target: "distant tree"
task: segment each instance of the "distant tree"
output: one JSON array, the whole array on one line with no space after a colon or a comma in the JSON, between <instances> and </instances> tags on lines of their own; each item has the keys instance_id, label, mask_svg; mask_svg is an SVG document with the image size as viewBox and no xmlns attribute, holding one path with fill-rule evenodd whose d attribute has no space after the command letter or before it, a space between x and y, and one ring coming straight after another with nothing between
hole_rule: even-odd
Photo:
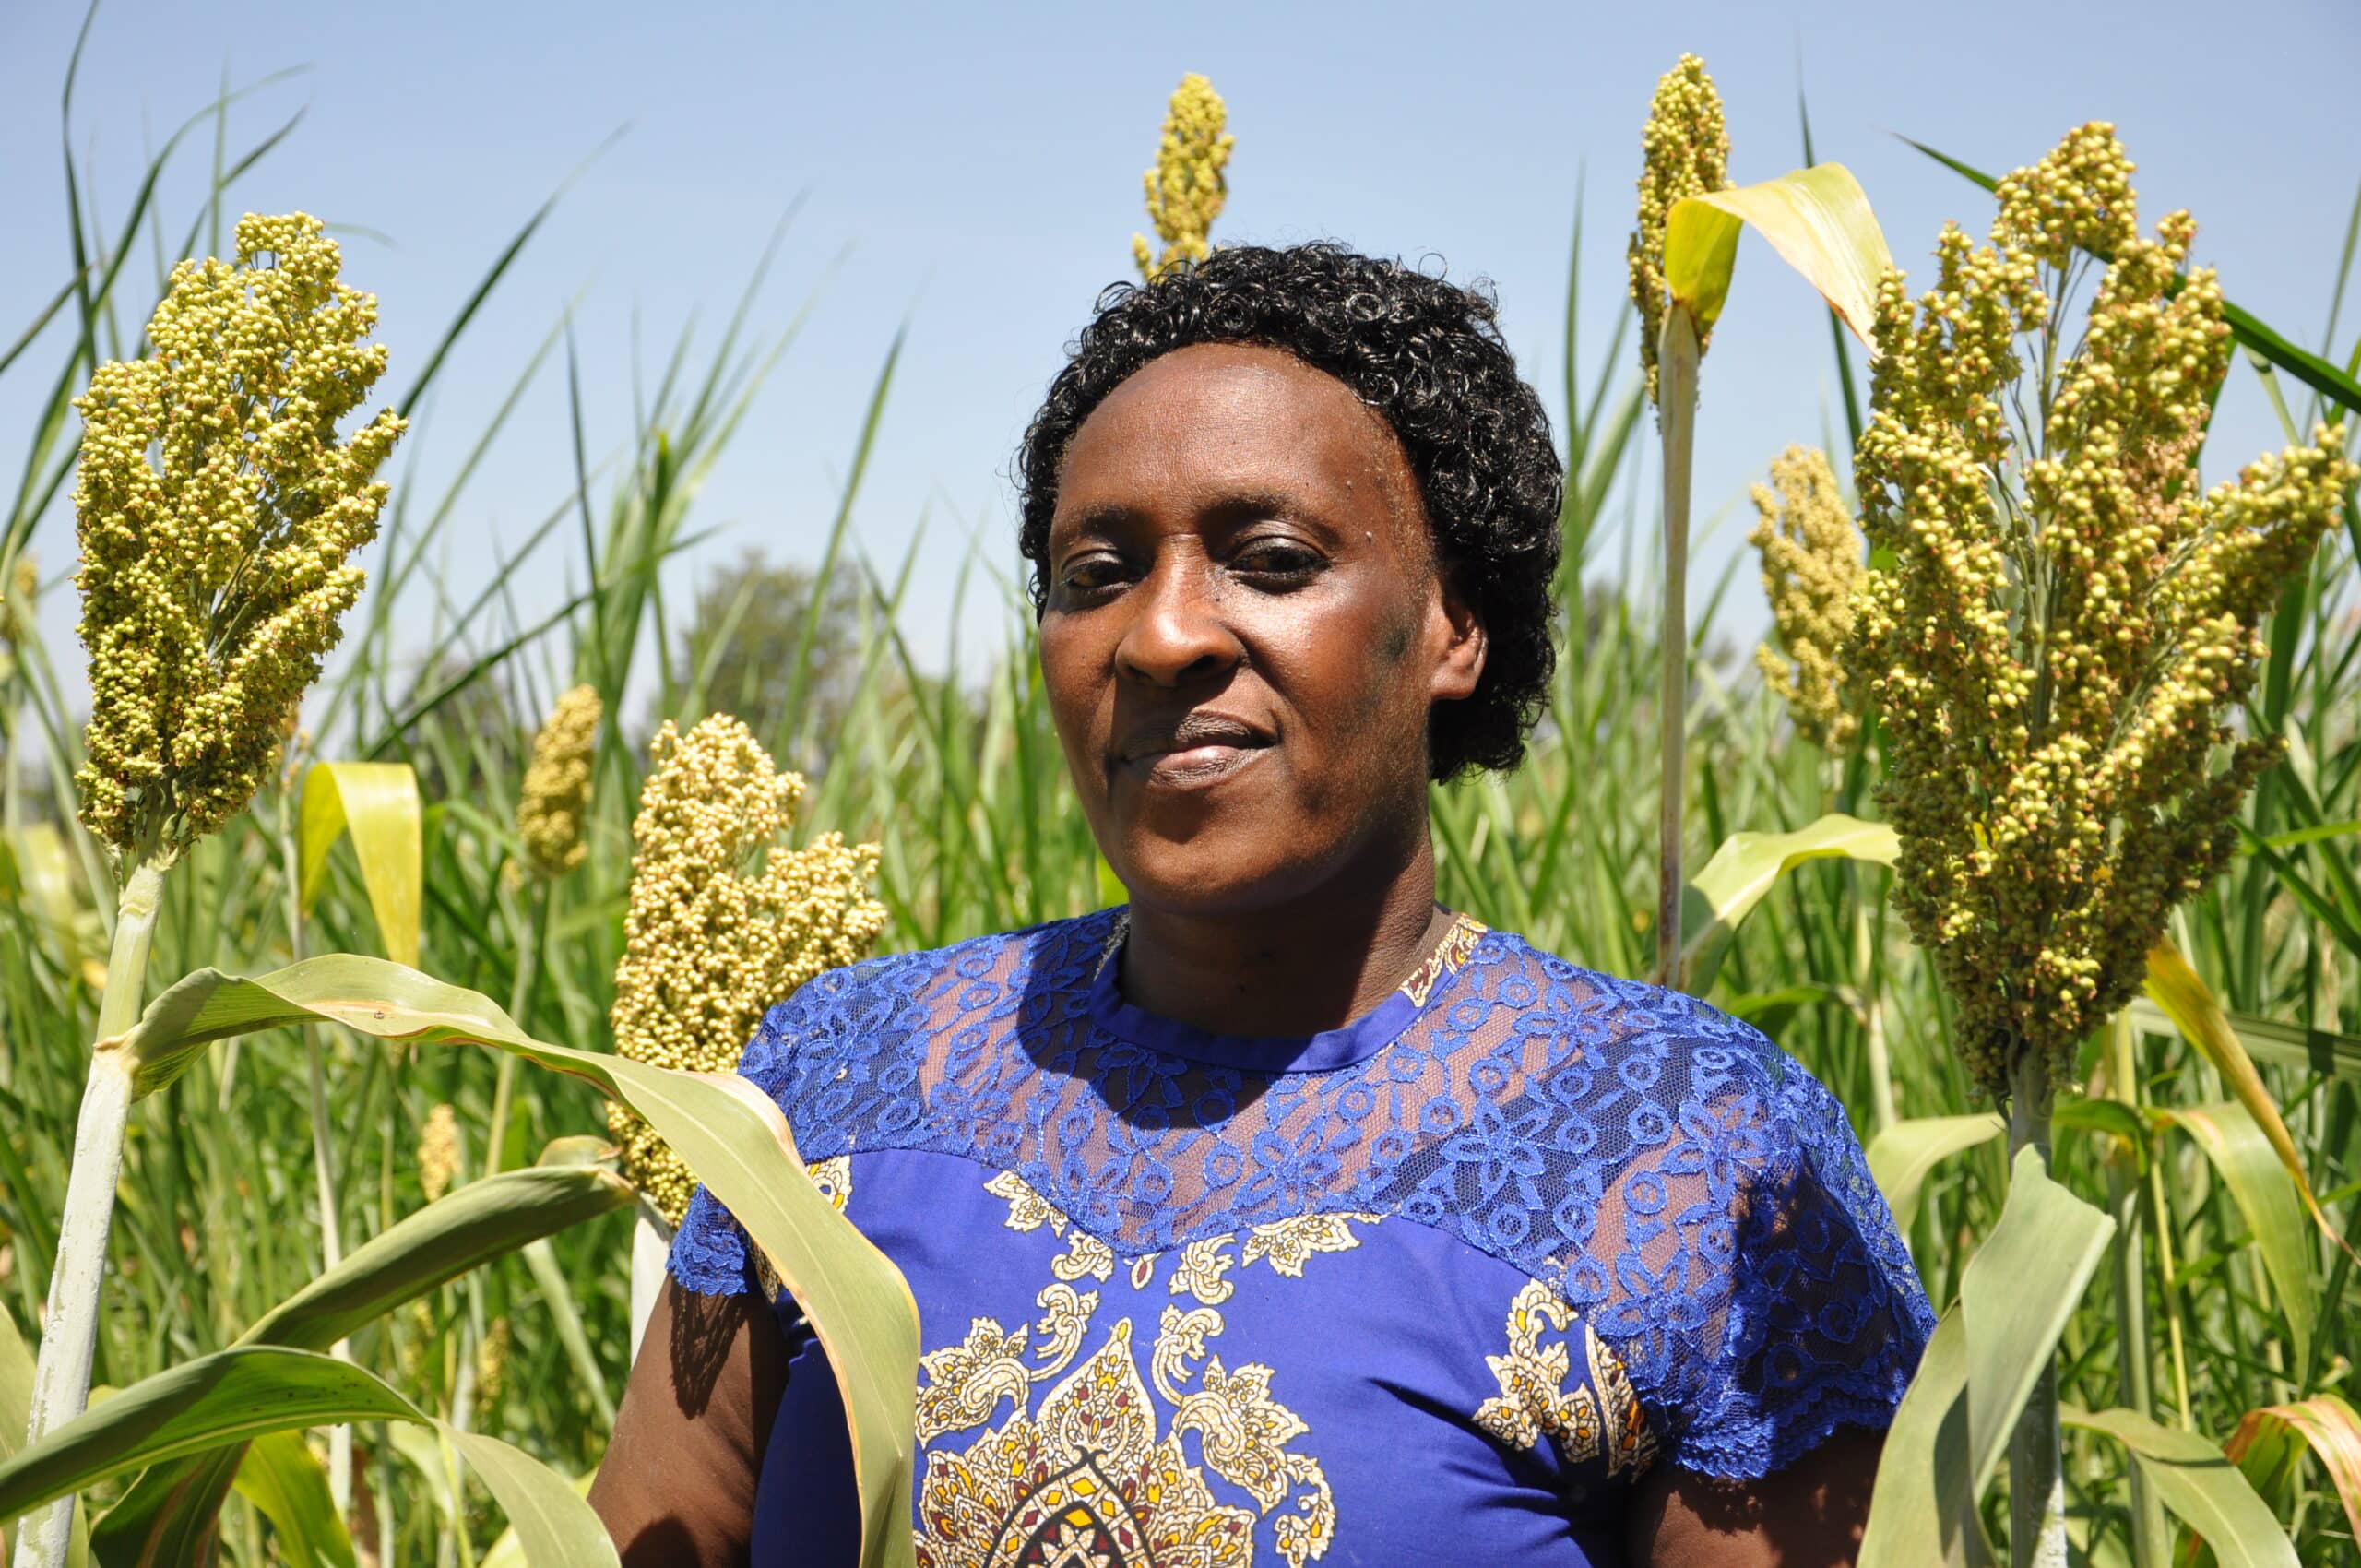
<instances>
[{"instance_id":1,"label":"distant tree","mask_svg":"<svg viewBox=\"0 0 2361 1568\"><path fill-rule=\"evenodd\" d=\"M814 572L801 565L769 561L759 549L749 547L734 564L711 571L699 588L672 672L676 687L704 677L702 712L729 712L742 720L765 744L777 752L780 766L816 774L824 770L849 716L860 682L863 656L862 590L858 571L842 566L833 573L817 604L801 715L788 712L791 682L808 615L813 613ZM809 737L809 744L783 745L797 734ZM664 718L685 715L653 714L649 731ZM890 661L879 673L892 684Z\"/></svg>"}]
</instances>

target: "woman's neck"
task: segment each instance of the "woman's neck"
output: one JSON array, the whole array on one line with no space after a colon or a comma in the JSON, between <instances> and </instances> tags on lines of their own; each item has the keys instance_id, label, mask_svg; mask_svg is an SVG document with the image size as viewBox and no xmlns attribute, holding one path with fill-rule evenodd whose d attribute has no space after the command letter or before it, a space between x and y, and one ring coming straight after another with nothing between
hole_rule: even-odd
<instances>
[{"instance_id":1,"label":"woman's neck","mask_svg":"<svg viewBox=\"0 0 2361 1568\"><path fill-rule=\"evenodd\" d=\"M1118 984L1125 1002L1147 1012L1216 1033L1299 1038L1339 1027L1376 1007L1426 959L1452 922L1452 913L1436 904L1431 846L1422 840L1408 863L1367 890L1335 880L1295 899L1263 909L1209 914L1132 904Z\"/></svg>"}]
</instances>

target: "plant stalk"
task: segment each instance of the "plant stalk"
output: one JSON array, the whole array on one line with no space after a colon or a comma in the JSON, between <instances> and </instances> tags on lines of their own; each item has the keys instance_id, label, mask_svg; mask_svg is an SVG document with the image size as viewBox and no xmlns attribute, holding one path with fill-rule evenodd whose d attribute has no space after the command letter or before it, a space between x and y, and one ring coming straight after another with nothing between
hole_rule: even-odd
<instances>
[{"instance_id":1,"label":"plant stalk","mask_svg":"<svg viewBox=\"0 0 2361 1568\"><path fill-rule=\"evenodd\" d=\"M2068 1568L2058 1377L2054 1353L2042 1372L2016 1423L2009 1447L2011 1561L2014 1568ZM2047 1056L2020 1044L2012 1072L2008 1139L2011 1159L2024 1147L2035 1147L2046 1170L2049 1166L2052 1094Z\"/></svg>"},{"instance_id":2,"label":"plant stalk","mask_svg":"<svg viewBox=\"0 0 2361 1568\"><path fill-rule=\"evenodd\" d=\"M1667 986L1676 982L1682 941L1683 866L1682 845L1687 694L1689 682L1686 604L1691 487L1700 348L1689 310L1675 301L1666 312L1659 345L1659 422L1663 457L1663 612L1661 623L1659 879L1655 982Z\"/></svg>"},{"instance_id":3,"label":"plant stalk","mask_svg":"<svg viewBox=\"0 0 2361 1568\"><path fill-rule=\"evenodd\" d=\"M325 1047L317 1032L306 1024L296 1028L306 1053L309 1110L324 1271L337 1266L342 1260L338 1187L327 1097ZM282 787L278 794L277 828L281 856L291 962L301 962L304 956L304 924L298 849L292 824L292 787ZM328 1482L333 1505L340 1517L350 1517L352 1463L351 1426L340 1424L328 1429ZM334 1360L351 1361L350 1341L338 1339L329 1349Z\"/></svg>"},{"instance_id":4,"label":"plant stalk","mask_svg":"<svg viewBox=\"0 0 2361 1568\"><path fill-rule=\"evenodd\" d=\"M2144 1230L2141 1219L2142 1189L2136 1166L2130 1153L2108 1161L2108 1186L2117 1226L2114 1280L2122 1397L2127 1407L2150 1419L2154 1419L2153 1353L2145 1291ZM2171 1538L2163 1507L2139 1465L2130 1468L2132 1568L2169 1568ZM2108 1076L2115 1099L2139 1113L2141 1101L2134 1042L2128 1014L2118 1014L2109 1026Z\"/></svg>"},{"instance_id":5,"label":"plant stalk","mask_svg":"<svg viewBox=\"0 0 2361 1568\"><path fill-rule=\"evenodd\" d=\"M27 1443L81 1414L86 1408L95 1352L104 1269L134 1084L134 1063L108 1044L136 1021L168 859L150 857L138 862L121 893L97 1025L98 1036L79 1113L30 1405ZM15 1568L63 1568L77 1500L69 1493L27 1517L15 1550Z\"/></svg>"}]
</instances>

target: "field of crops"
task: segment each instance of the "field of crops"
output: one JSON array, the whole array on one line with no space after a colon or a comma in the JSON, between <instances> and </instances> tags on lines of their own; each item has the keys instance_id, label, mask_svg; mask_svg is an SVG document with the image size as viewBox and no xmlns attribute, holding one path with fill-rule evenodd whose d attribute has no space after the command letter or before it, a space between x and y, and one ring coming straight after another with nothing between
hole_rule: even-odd
<instances>
[{"instance_id":1,"label":"field of crops","mask_svg":"<svg viewBox=\"0 0 2361 1568\"><path fill-rule=\"evenodd\" d=\"M949 678L913 658L900 606L917 562L872 560L848 524L896 361L881 351L865 434L818 559L669 600L662 567L701 530L695 483L728 451L771 355L742 330L663 360L623 448L552 478L569 499L511 550L519 567L571 551L589 585L540 623L517 616L504 586L437 582L433 562L468 507L379 459L445 359L374 371L357 308L270 364L276 395L193 372L251 273L220 268L212 306L168 312L149 255L230 255L246 148L217 163L215 210L54 213L77 262L50 299L11 302L0 374L50 387L0 541L0 1524L21 1568L49 1562L37 1522L55 1498L72 1561L324 1564L586 1562L566 1502L599 1463L630 1354L634 1253L662 1163L589 1080L619 1037L655 1067L725 1066L752 1014L820 964L1014 928L1120 900L1068 790L1009 550L967 563L1002 614L996 658ZM2161 213L2050 219L2015 281L1964 270L1915 339L1935 235L1887 234L1911 291L1880 297L1849 174L1737 200L1686 65L1667 77L1642 185L1640 298L1605 341L1566 339L1561 657L1526 766L1434 793L1442 899L1598 970L1667 978L1766 1030L1843 1099L1946 1324L1887 1450L1868 1562L2073 1561L2325 1564L2361 1562L2361 517L2353 495L2361 406L2349 325L2254 320L2180 264ZM1776 628L1767 673L1717 625L1758 583L1753 554L1684 607L1687 422L1738 233L1740 267L1827 298L1851 452L1762 457L1762 546ZM694 986L658 972L659 938L724 928L634 892L635 832L658 730L726 713L802 784L784 832L755 831L705 873L756 887L764 851L837 902L779 941L769 973ZM2027 355L2032 395L1994 398L2055 464L2000 502L1981 469L1947 517L2000 518L1987 552L1907 500L1970 420L1928 386L1989 323ZM2240 493L2195 494L2205 414L2223 376L2260 378L2294 456ZM626 1057L608 1086L662 1127L693 1171L752 1131ZM1964 683L2024 652L2032 738L1957 717ZM304 423L262 485L204 466L206 431L267 432ZM279 219L251 247L322 300L337 275L301 224ZM27 1447L37 1380L90 1330L91 1415L70 1388ZM1216 189L1219 100L1175 100L1176 137ZM2086 195L2113 179L2104 134L2070 140L2047 175ZM1968 170L1924 163L1979 244L1997 203ZM91 657L37 636L36 600L81 591ZM37 522L79 514L86 573L25 550ZM1169 199L1150 214L1183 258L1219 205ZM352 411L326 444L285 402L335 385ZM499 303L507 236L482 236L488 273L443 347ZM2107 439L2056 415L2069 392L2127 398ZM1596 196L1575 245L1623 248L1631 227ZM78 1238L98 1315L53 1313ZM2081 324L2103 276L2123 279L2107 332ZM346 552L371 534L357 600L336 601ZM2110 658L2126 660L2108 704L2072 695ZM1677 494L1630 482L1659 439ZM2100 469L2144 486L2136 517L2098 488ZM1788 148L1735 149L1748 176L1794 161ZM2003 187L2011 212L2058 196L2037 178ZM2077 551L2116 521L2147 543ZM102 364L159 365L169 397ZM2341 302L2352 243L2319 269ZM179 423L136 425L160 396Z\"/></svg>"}]
</instances>

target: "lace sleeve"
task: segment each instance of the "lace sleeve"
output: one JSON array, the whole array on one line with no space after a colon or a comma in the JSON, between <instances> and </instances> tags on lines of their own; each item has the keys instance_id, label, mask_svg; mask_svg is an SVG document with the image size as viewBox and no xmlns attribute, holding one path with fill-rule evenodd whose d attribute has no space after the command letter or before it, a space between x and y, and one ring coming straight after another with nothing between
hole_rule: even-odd
<instances>
[{"instance_id":1,"label":"lace sleeve","mask_svg":"<svg viewBox=\"0 0 2361 1568\"><path fill-rule=\"evenodd\" d=\"M696 1189L673 1240L668 1257L668 1272L683 1289L706 1295L767 1294L750 1240L739 1223L702 1183ZM798 992L770 1008L742 1055L737 1070L787 1111L797 1037Z\"/></svg>"},{"instance_id":2,"label":"lace sleeve","mask_svg":"<svg viewBox=\"0 0 2361 1568\"><path fill-rule=\"evenodd\" d=\"M1785 1467L1843 1426L1886 1428L1933 1329L1933 1314L1841 1104L1800 1065L1749 1027L1723 1018L1711 1055L1747 1062L1738 1073L1703 1074L1680 1109L1679 1132L1622 1170L1603 1206L1601 1231L1615 1228L1619 1290L1601 1329L1615 1341L1669 1460L1685 1469L1726 1479L1754 1479Z\"/></svg>"}]
</instances>

